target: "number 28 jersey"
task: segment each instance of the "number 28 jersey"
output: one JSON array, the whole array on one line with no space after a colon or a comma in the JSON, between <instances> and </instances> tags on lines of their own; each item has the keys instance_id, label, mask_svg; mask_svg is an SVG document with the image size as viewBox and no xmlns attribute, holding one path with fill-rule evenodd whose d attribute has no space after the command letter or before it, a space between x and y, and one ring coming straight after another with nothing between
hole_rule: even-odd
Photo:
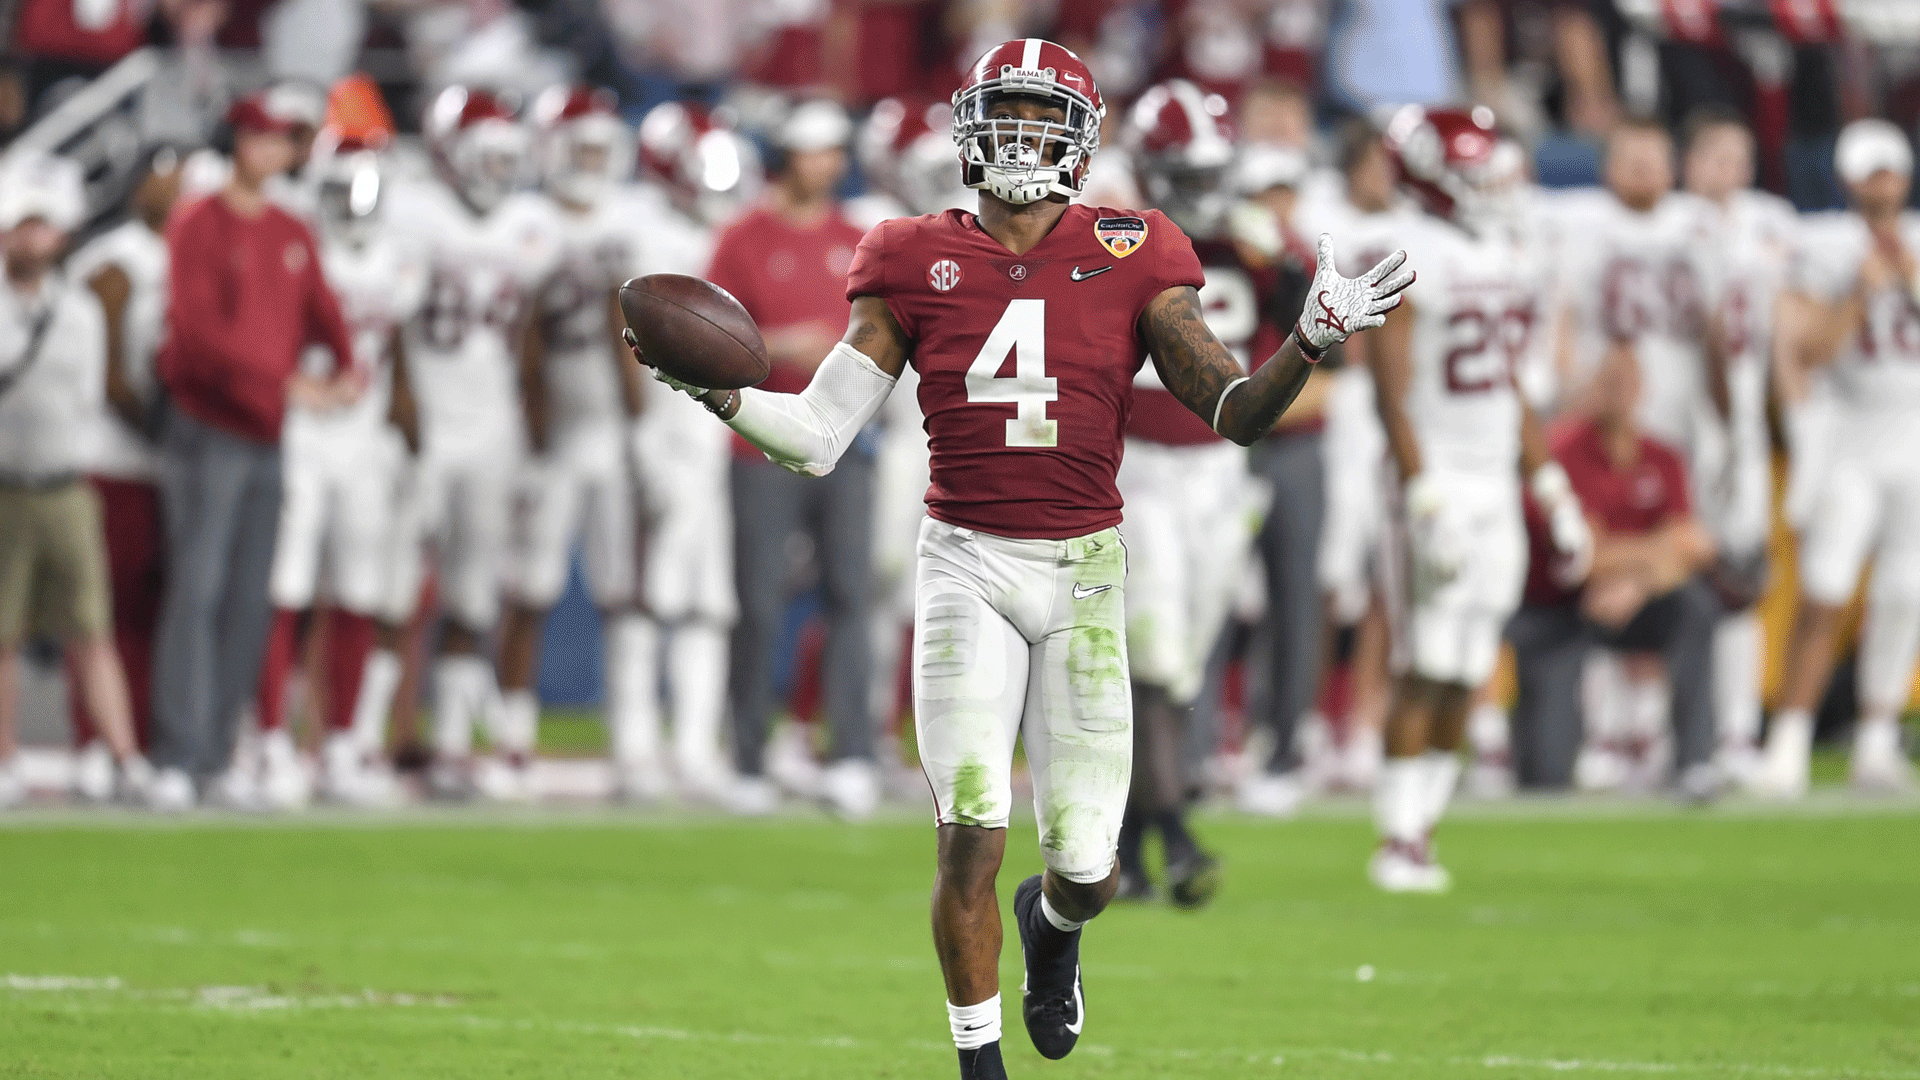
<instances>
[{"instance_id":1,"label":"number 28 jersey","mask_svg":"<svg viewBox=\"0 0 1920 1080\"><path fill-rule=\"evenodd\" d=\"M1058 539L1085 535L1121 523L1122 500L1115 484L1136 375L1147 355L1138 320L1149 303L1168 287L1204 285L1205 277L1188 238L1157 210L1140 213L1074 204L1034 249L1016 256L982 230L974 214L962 210L882 222L860 242L849 274L848 297L873 296L884 301L912 344L911 362L921 379L918 396L931 449L930 516L949 524L1009 537Z\"/></svg>"},{"instance_id":2,"label":"number 28 jersey","mask_svg":"<svg viewBox=\"0 0 1920 1080\"><path fill-rule=\"evenodd\" d=\"M1413 312L1411 380L1404 403L1426 463L1445 470L1514 478L1520 453L1521 404L1514 377L1529 348L1539 314L1540 270L1523 243L1502 229L1480 238L1449 222L1423 214L1404 223L1401 240L1419 277L1406 293Z\"/></svg>"}]
</instances>

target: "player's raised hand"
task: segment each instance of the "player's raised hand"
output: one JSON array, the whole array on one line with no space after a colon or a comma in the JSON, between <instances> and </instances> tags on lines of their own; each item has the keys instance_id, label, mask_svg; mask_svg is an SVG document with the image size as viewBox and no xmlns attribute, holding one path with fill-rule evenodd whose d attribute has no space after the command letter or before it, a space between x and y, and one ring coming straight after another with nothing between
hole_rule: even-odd
<instances>
[{"instance_id":1,"label":"player's raised hand","mask_svg":"<svg viewBox=\"0 0 1920 1080\"><path fill-rule=\"evenodd\" d=\"M1399 304L1403 291L1415 281L1415 270L1403 266L1408 258L1404 250L1396 251L1359 277L1348 278L1340 274L1335 266L1332 235L1323 232L1318 238L1316 271L1297 328L1298 337L1318 353L1356 333L1383 325L1386 313Z\"/></svg>"},{"instance_id":2,"label":"player's raised hand","mask_svg":"<svg viewBox=\"0 0 1920 1080\"><path fill-rule=\"evenodd\" d=\"M623 328L621 332L622 338L639 362L650 369L654 379L697 400L703 400L710 390L675 378L659 368L648 365L637 337L631 328Z\"/></svg>"}]
</instances>

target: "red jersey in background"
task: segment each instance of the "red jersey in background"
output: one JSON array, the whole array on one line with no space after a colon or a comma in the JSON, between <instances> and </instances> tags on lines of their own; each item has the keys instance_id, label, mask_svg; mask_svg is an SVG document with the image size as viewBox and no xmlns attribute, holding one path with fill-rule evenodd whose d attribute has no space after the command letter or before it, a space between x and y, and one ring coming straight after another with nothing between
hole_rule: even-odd
<instances>
[{"instance_id":1,"label":"red jersey in background","mask_svg":"<svg viewBox=\"0 0 1920 1080\"><path fill-rule=\"evenodd\" d=\"M1597 520L1606 533L1622 535L1646 534L1692 512L1686 470L1678 454L1662 442L1642 435L1636 460L1626 468L1617 467L1608 453L1604 436L1597 421L1585 421L1555 435L1552 452L1565 470L1588 516ZM1529 494L1525 501L1530 560L1525 596L1527 604L1557 604L1569 602L1579 594L1556 583L1550 571L1557 557L1545 515Z\"/></svg>"},{"instance_id":2,"label":"red jersey in background","mask_svg":"<svg viewBox=\"0 0 1920 1080\"><path fill-rule=\"evenodd\" d=\"M1186 236L1157 210L1140 213L1075 204L1033 250L1017 257L980 228L975 214L961 210L882 222L861 242L847 287L848 298L869 294L884 300L913 345L911 362L922 378L918 395L931 445L930 516L952 525L1015 538L1069 538L1119 524L1122 502L1115 483L1136 375L1147 355L1137 324L1145 307L1168 287L1204 285L1203 271Z\"/></svg>"},{"instance_id":3,"label":"red jersey in background","mask_svg":"<svg viewBox=\"0 0 1920 1080\"><path fill-rule=\"evenodd\" d=\"M766 208L751 211L726 228L718 239L707 279L734 295L766 335L815 323L827 340L839 340L846 328L851 306L846 294L846 279L863 233L835 210L815 226L801 228L791 224ZM807 388L813 369L776 359L761 389L795 394ZM737 457L760 458L762 453L736 435L733 443ZM824 359L824 350L811 364Z\"/></svg>"},{"instance_id":4,"label":"red jersey in background","mask_svg":"<svg viewBox=\"0 0 1920 1080\"><path fill-rule=\"evenodd\" d=\"M177 407L206 424L257 443L277 444L285 411L287 387L307 343L323 343L335 354L337 370L354 363L351 340L334 294L324 280L314 241L305 224L269 202L257 217L242 217L216 193L178 208L168 224L170 290L166 340L156 358L157 371Z\"/></svg>"}]
</instances>

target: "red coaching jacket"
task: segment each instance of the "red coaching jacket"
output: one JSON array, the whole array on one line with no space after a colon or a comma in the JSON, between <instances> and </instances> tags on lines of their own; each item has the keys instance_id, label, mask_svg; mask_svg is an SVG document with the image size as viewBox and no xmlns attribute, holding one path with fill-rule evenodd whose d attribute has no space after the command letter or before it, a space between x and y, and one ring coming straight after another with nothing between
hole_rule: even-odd
<instances>
[{"instance_id":1,"label":"red coaching jacket","mask_svg":"<svg viewBox=\"0 0 1920 1080\"><path fill-rule=\"evenodd\" d=\"M289 382L308 343L323 343L335 354L337 370L352 364L352 342L334 295L324 280L314 240L304 223L270 203L258 217L242 218L216 193L175 211L167 230L170 259L170 291L166 338L155 363L174 405L203 423L255 443L278 443Z\"/></svg>"}]
</instances>

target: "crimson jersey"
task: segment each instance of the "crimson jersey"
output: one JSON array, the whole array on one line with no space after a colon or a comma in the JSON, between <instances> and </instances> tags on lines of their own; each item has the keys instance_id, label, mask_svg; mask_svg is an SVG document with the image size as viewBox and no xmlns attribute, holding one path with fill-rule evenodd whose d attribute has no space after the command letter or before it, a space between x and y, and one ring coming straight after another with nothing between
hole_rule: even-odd
<instances>
[{"instance_id":1,"label":"crimson jersey","mask_svg":"<svg viewBox=\"0 0 1920 1080\"><path fill-rule=\"evenodd\" d=\"M848 283L848 298L869 295L882 299L913 344L911 362L921 378L918 396L931 448L930 516L949 524L1009 537L1060 539L1088 534L1120 523L1122 502L1115 483L1136 375L1147 356L1138 317L1153 298L1170 287L1205 285L1204 273L1187 237L1159 211L1138 213L1074 204L1039 245L1016 257L981 229L974 214L961 210L883 222L868 233L856 252Z\"/></svg>"}]
</instances>

